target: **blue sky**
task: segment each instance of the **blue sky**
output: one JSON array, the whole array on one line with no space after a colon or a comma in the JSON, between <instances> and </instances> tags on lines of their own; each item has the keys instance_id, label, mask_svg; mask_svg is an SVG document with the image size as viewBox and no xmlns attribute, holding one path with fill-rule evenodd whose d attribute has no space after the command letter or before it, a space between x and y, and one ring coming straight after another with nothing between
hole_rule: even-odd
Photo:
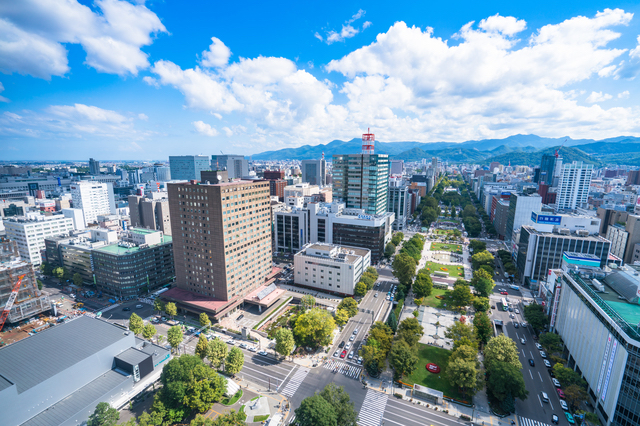
<instances>
[{"instance_id":1,"label":"blue sky","mask_svg":"<svg viewBox=\"0 0 640 426\"><path fill-rule=\"evenodd\" d=\"M640 135L639 75L640 71L640 5L633 2L369 2L269 2L155 1L98 0L93 2L70 0L25 0L18 2L0 2L0 160L165 159L170 155L228 153L250 154L269 150L355 138L370 127L378 140L436 142L505 137L517 133L534 133L542 136L596 139L621 135Z\"/></svg>"}]
</instances>

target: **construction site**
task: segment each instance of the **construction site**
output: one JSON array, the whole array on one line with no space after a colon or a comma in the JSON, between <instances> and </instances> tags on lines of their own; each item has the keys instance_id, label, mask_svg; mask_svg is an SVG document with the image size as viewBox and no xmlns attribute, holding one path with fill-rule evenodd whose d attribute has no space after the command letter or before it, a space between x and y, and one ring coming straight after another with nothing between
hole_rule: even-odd
<instances>
[{"instance_id":1,"label":"construction site","mask_svg":"<svg viewBox=\"0 0 640 426\"><path fill-rule=\"evenodd\" d=\"M0 305L3 309L2 316L0 320L0 346L12 343L37 332L49 326L50 319L42 313L48 314L52 306L49 296L38 289L38 285L32 264L21 259L14 241L0 241Z\"/></svg>"}]
</instances>

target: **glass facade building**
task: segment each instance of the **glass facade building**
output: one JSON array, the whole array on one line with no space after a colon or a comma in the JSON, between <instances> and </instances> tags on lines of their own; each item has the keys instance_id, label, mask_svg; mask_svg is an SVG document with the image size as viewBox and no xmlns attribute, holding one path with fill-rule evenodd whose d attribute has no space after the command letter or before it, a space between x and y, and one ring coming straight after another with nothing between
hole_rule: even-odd
<instances>
[{"instance_id":1,"label":"glass facade building","mask_svg":"<svg viewBox=\"0 0 640 426\"><path fill-rule=\"evenodd\" d=\"M190 155L186 156L169 156L170 170L170 177L174 180L200 180L200 172L210 170L210 161L208 156L200 155Z\"/></svg>"},{"instance_id":2,"label":"glass facade building","mask_svg":"<svg viewBox=\"0 0 640 426\"><path fill-rule=\"evenodd\" d=\"M364 209L367 214L374 215L387 213L389 181L389 159L387 154L352 154L348 155L333 155L333 197L345 203L347 208L353 208Z\"/></svg>"}]
</instances>

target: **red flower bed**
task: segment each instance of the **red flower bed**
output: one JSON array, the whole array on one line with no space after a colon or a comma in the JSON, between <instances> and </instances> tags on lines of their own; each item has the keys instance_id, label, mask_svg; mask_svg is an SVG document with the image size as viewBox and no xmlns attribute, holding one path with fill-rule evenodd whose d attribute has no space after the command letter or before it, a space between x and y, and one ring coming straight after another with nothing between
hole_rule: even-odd
<instances>
[{"instance_id":1,"label":"red flower bed","mask_svg":"<svg viewBox=\"0 0 640 426\"><path fill-rule=\"evenodd\" d=\"M428 363L426 366L426 369L430 372L436 374L440 373L441 369L440 368L437 364L432 363Z\"/></svg>"}]
</instances>

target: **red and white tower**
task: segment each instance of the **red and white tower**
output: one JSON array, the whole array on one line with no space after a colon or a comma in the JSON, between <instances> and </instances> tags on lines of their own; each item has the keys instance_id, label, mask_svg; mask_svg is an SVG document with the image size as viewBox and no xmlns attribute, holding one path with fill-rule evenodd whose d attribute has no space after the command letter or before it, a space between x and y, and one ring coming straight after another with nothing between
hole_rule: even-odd
<instances>
[{"instance_id":1,"label":"red and white tower","mask_svg":"<svg viewBox=\"0 0 640 426\"><path fill-rule=\"evenodd\" d=\"M370 133L370 129L368 127L368 133L362 135L362 154L374 154L374 150L375 136L373 133Z\"/></svg>"}]
</instances>

